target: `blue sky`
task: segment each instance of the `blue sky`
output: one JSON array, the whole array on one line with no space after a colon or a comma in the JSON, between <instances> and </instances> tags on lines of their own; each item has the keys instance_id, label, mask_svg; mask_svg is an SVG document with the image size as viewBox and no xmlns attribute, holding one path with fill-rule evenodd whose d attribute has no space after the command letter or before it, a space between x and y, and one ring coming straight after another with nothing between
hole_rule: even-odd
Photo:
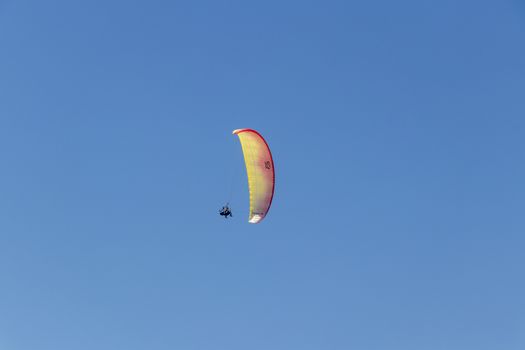
<instances>
[{"instance_id":1,"label":"blue sky","mask_svg":"<svg viewBox=\"0 0 525 350\"><path fill-rule=\"evenodd\" d=\"M520 1L263 1L59 1L0 0L0 350L211 349L476 350L525 348L525 215L525 43L525 4ZM265 136L274 154L277 183L273 205L267 219L259 225L247 224L247 186L240 145L230 131L246 127L257 129ZM226 199L233 178L233 220L225 220L216 213Z\"/></svg>"}]
</instances>

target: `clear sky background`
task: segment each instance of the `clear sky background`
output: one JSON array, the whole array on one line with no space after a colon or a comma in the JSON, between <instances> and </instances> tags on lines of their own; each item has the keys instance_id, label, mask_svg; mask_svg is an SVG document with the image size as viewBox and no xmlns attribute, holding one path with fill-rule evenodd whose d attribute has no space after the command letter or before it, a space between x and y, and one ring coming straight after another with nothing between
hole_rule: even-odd
<instances>
[{"instance_id":1,"label":"clear sky background","mask_svg":"<svg viewBox=\"0 0 525 350\"><path fill-rule=\"evenodd\" d=\"M525 349L525 2L508 0L372 1L132 1L0 0L0 350L168 350L464 350ZM274 154L277 181L274 201L268 217L260 225L248 225L248 192L240 144L230 131L246 127L257 129L265 136ZM217 212L227 199L233 178L233 220L224 220Z\"/></svg>"}]
</instances>

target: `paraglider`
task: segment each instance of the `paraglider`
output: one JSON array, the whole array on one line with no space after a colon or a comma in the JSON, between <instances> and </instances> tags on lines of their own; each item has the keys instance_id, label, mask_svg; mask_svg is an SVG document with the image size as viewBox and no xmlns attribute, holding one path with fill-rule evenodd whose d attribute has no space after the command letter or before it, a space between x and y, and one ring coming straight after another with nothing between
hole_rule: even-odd
<instances>
[{"instance_id":1,"label":"paraglider","mask_svg":"<svg viewBox=\"0 0 525 350\"><path fill-rule=\"evenodd\" d=\"M233 217L231 210L228 204L228 202L226 205L222 207L222 209L218 213L226 219L229 217L227 216Z\"/></svg>"},{"instance_id":2,"label":"paraglider","mask_svg":"<svg viewBox=\"0 0 525 350\"><path fill-rule=\"evenodd\" d=\"M275 175L273 159L269 146L262 136L256 131L252 129L245 128L233 130L233 134L238 136L241 144L247 172L249 192L249 213L248 222L255 224L261 222L267 215L273 199L275 184ZM226 212L231 216L231 210L226 206L228 210L222 213L222 209L220 215L227 217Z\"/></svg>"}]
</instances>

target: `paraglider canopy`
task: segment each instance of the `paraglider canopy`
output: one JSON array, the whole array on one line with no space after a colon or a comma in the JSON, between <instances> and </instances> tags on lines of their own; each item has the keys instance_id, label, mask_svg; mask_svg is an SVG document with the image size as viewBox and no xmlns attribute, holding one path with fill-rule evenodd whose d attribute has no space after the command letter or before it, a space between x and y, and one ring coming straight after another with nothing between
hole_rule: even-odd
<instances>
[{"instance_id":1,"label":"paraglider canopy","mask_svg":"<svg viewBox=\"0 0 525 350\"><path fill-rule=\"evenodd\" d=\"M232 132L238 136L242 147L247 172L250 198L250 203L249 222L254 224L262 221L267 215L273 199L275 183L275 175L273 159L269 146L261 135L254 129L237 129Z\"/></svg>"}]
</instances>

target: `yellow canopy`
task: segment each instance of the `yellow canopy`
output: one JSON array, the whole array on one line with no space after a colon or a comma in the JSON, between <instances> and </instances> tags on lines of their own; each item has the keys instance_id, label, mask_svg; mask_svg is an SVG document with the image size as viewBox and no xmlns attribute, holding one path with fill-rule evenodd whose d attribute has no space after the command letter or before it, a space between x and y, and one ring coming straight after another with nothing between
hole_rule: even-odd
<instances>
[{"instance_id":1,"label":"yellow canopy","mask_svg":"<svg viewBox=\"0 0 525 350\"><path fill-rule=\"evenodd\" d=\"M244 156L248 179L250 198L250 204L249 223L258 223L264 219L268 212L273 198L275 183L275 178L274 165L270 149L262 136L256 131L252 129L237 129L232 132L239 137Z\"/></svg>"}]
</instances>

